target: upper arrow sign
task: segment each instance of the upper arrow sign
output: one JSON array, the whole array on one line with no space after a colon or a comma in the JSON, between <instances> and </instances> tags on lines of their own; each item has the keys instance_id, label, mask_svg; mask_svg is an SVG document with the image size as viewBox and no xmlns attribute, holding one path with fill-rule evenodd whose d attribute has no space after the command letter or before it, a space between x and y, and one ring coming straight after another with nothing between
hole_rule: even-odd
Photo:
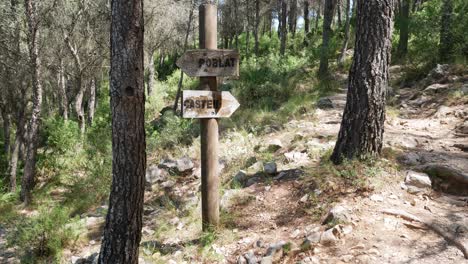
<instances>
[{"instance_id":1,"label":"upper arrow sign","mask_svg":"<svg viewBox=\"0 0 468 264\"><path fill-rule=\"evenodd\" d=\"M199 91L187 90L183 92L183 101L182 110L184 118L222 118L229 117L237 110L240 105L238 101L232 96L230 92Z\"/></svg>"},{"instance_id":2,"label":"upper arrow sign","mask_svg":"<svg viewBox=\"0 0 468 264\"><path fill-rule=\"evenodd\" d=\"M239 76L239 53L235 50L190 50L185 53L176 63L179 68L188 75L192 77L218 77Z\"/></svg>"}]
</instances>

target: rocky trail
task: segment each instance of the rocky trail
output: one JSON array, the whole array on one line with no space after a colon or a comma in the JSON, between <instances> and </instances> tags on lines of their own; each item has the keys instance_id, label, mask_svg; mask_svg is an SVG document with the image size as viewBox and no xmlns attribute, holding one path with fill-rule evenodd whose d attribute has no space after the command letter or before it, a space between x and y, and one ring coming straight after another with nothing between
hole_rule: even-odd
<instances>
[{"instance_id":1,"label":"rocky trail","mask_svg":"<svg viewBox=\"0 0 468 264\"><path fill-rule=\"evenodd\" d=\"M254 146L256 152L272 152L275 161L251 159L243 170L226 176L231 187L224 190L221 201L223 226L216 238L203 249L210 257L203 259L200 255L201 235L200 228L199 169L197 160L186 157L178 159L168 159L149 167L147 174L148 189L145 196L145 205L141 263L407 263L468 263L466 252L468 245L468 134L468 101L466 96L451 98L452 92L465 93L468 87L468 74L453 76L447 66L439 66L418 84L398 89L391 97L390 110L386 123L383 161L363 170L333 171L324 158L334 146L346 100L346 91L318 100L316 112L304 114L302 120L293 120L259 139L249 138L245 141L228 144ZM99 248L99 231L104 221L104 214L83 217L87 227L95 236L79 250L66 253L72 263L93 263ZM364 171L373 177L363 180L357 174ZM343 182L337 177L330 176L330 171L349 179ZM337 76L344 88L346 76ZM393 67L393 75L397 77L399 68ZM2 247L2 235L0 231L0 250ZM222 166L229 170L229 163Z\"/></svg>"}]
</instances>

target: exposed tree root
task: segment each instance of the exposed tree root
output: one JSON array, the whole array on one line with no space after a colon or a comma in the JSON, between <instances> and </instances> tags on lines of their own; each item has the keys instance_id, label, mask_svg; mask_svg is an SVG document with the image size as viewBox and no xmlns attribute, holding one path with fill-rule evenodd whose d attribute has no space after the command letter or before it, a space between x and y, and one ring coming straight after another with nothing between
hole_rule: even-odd
<instances>
[{"instance_id":1,"label":"exposed tree root","mask_svg":"<svg viewBox=\"0 0 468 264\"><path fill-rule=\"evenodd\" d=\"M382 213L386 214L400 217L406 220L411 221L418 222L424 225L428 228L432 230L436 233L441 236L447 241L451 243L461 250L466 260L467 258L468 260L468 250L463 243L459 240L452 234L445 232L439 227L431 223L429 223L413 215L401 210L389 209L387 209L382 211Z\"/></svg>"}]
</instances>

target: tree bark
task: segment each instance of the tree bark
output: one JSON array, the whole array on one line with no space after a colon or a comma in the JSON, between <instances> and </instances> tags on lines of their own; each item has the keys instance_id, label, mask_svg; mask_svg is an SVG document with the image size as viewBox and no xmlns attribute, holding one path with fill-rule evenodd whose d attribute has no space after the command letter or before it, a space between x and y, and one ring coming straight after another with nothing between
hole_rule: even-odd
<instances>
[{"instance_id":1,"label":"tree bark","mask_svg":"<svg viewBox=\"0 0 468 264\"><path fill-rule=\"evenodd\" d=\"M319 70L319 76L326 76L329 74L328 65L328 61L330 54L329 46L329 42L331 38L332 32L331 25L333 18L336 5L336 0L325 0L324 18L323 25L322 41L321 52L321 56Z\"/></svg>"},{"instance_id":2,"label":"tree bark","mask_svg":"<svg viewBox=\"0 0 468 264\"><path fill-rule=\"evenodd\" d=\"M30 64L32 75L33 97L33 104L30 122L29 123L29 135L26 144L26 154L24 170L24 174L22 180L20 199L24 202L25 205L29 205L31 201L31 192L34 186L37 148L37 143L39 126L42 103L42 95L43 91L40 79L41 73L40 69L41 63L38 53L38 30L37 11L36 0L25 0L25 11L28 29L28 44Z\"/></svg>"},{"instance_id":3,"label":"tree bark","mask_svg":"<svg viewBox=\"0 0 468 264\"><path fill-rule=\"evenodd\" d=\"M19 156L20 148L23 143L23 139L25 127L24 110L22 109L18 109L17 118L17 129L15 135L15 141L11 151L10 159L9 164L9 186L10 192L15 192L17 185L17 168Z\"/></svg>"},{"instance_id":4,"label":"tree bark","mask_svg":"<svg viewBox=\"0 0 468 264\"><path fill-rule=\"evenodd\" d=\"M309 1L307 0L305 1L304 2L304 8L303 12L304 18L304 33L305 31L304 38L304 46L308 46L309 42L308 40L310 31L310 27L309 8Z\"/></svg>"},{"instance_id":5,"label":"tree bark","mask_svg":"<svg viewBox=\"0 0 468 264\"><path fill-rule=\"evenodd\" d=\"M96 107L96 82L94 78L93 78L90 83L89 90L88 109L88 125L90 126L93 124Z\"/></svg>"},{"instance_id":6,"label":"tree bark","mask_svg":"<svg viewBox=\"0 0 468 264\"><path fill-rule=\"evenodd\" d=\"M255 16L254 37L255 41L254 52L257 57L259 54L259 34L260 16L260 0L255 0Z\"/></svg>"},{"instance_id":7,"label":"tree bark","mask_svg":"<svg viewBox=\"0 0 468 264\"><path fill-rule=\"evenodd\" d=\"M341 0L337 0L337 17L338 27L341 28L342 26L342 4Z\"/></svg>"},{"instance_id":8,"label":"tree bark","mask_svg":"<svg viewBox=\"0 0 468 264\"><path fill-rule=\"evenodd\" d=\"M291 0L290 3L291 3L290 8L288 24L289 22L289 32L293 33L292 34L292 38L294 39L296 33L297 17L297 0Z\"/></svg>"},{"instance_id":9,"label":"tree bark","mask_svg":"<svg viewBox=\"0 0 468 264\"><path fill-rule=\"evenodd\" d=\"M400 35L397 51L397 57L401 59L405 58L407 54L408 50L409 31L410 15L410 0L402 0L401 3L401 11L399 15L400 17L400 32L399 37Z\"/></svg>"},{"instance_id":10,"label":"tree bark","mask_svg":"<svg viewBox=\"0 0 468 264\"><path fill-rule=\"evenodd\" d=\"M286 0L281 0L281 14L282 12L281 19L281 32L280 37L281 35L280 50L280 55L282 56L286 55L285 54L287 39L287 13L288 7L287 9L287 4Z\"/></svg>"},{"instance_id":11,"label":"tree bark","mask_svg":"<svg viewBox=\"0 0 468 264\"><path fill-rule=\"evenodd\" d=\"M448 63L453 62L454 58L453 49L454 45L452 44L454 43L452 27L453 5L453 0L444 0L443 2L441 18L440 44L439 51L440 62L444 63Z\"/></svg>"},{"instance_id":12,"label":"tree bark","mask_svg":"<svg viewBox=\"0 0 468 264\"><path fill-rule=\"evenodd\" d=\"M315 34L318 34L318 31L319 21L321 17L321 10L322 0L319 0L318 3L318 5L316 9L315 26Z\"/></svg>"},{"instance_id":13,"label":"tree bark","mask_svg":"<svg viewBox=\"0 0 468 264\"><path fill-rule=\"evenodd\" d=\"M351 6L350 0L347 0L346 13L345 37L344 40L340 53L340 55L338 59L338 65L341 67L343 67L346 56L346 53L349 42L350 34L350 12Z\"/></svg>"},{"instance_id":14,"label":"tree bark","mask_svg":"<svg viewBox=\"0 0 468 264\"><path fill-rule=\"evenodd\" d=\"M8 112L5 106L5 109L2 109L3 128L4 140L4 152L7 158L9 156L10 152L10 143L11 139L10 135L11 121L11 117L9 111Z\"/></svg>"},{"instance_id":15,"label":"tree bark","mask_svg":"<svg viewBox=\"0 0 468 264\"><path fill-rule=\"evenodd\" d=\"M155 75L155 70L154 59L155 59L154 55L155 51L154 50L150 52L151 54L149 55L148 72L147 92L148 99L151 96L153 92L154 81Z\"/></svg>"},{"instance_id":16,"label":"tree bark","mask_svg":"<svg viewBox=\"0 0 468 264\"><path fill-rule=\"evenodd\" d=\"M144 66L144 52L143 45L144 39L143 0L112 0L111 7L112 12L111 31L111 63L110 86L112 117L112 145L113 161L112 168L113 178L109 202L109 207L98 264L138 264L138 252L141 235L146 162L144 121L145 111Z\"/></svg>"},{"instance_id":17,"label":"tree bark","mask_svg":"<svg viewBox=\"0 0 468 264\"><path fill-rule=\"evenodd\" d=\"M357 23L355 52L351 69L349 75L347 100L337 141L331 159L336 164L341 163L343 159L364 158L380 155L382 149L385 117L385 105L386 91L388 84L388 75L391 56L391 38L392 34L395 0L377 0L373 1L357 1Z\"/></svg>"},{"instance_id":18,"label":"tree bark","mask_svg":"<svg viewBox=\"0 0 468 264\"><path fill-rule=\"evenodd\" d=\"M65 121L68 120L68 99L67 95L65 77L65 73L63 63L63 61L60 57L59 70L57 76L58 82L60 106L62 116Z\"/></svg>"}]
</instances>

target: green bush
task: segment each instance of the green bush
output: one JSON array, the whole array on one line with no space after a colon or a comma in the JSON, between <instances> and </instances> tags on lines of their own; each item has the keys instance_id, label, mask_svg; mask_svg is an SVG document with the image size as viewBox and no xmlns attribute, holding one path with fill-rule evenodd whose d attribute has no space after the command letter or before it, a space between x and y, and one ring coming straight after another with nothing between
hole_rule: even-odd
<instances>
[{"instance_id":1,"label":"green bush","mask_svg":"<svg viewBox=\"0 0 468 264\"><path fill-rule=\"evenodd\" d=\"M76 221L75 219L69 219L68 209L61 207L52 208L40 207L37 215L30 218L26 218L17 222L16 230L8 238L9 244L22 245L21 250L23 250L22 255L22 263L46 263L59 262L63 248L71 244L78 239L81 229L72 223Z\"/></svg>"}]
</instances>

